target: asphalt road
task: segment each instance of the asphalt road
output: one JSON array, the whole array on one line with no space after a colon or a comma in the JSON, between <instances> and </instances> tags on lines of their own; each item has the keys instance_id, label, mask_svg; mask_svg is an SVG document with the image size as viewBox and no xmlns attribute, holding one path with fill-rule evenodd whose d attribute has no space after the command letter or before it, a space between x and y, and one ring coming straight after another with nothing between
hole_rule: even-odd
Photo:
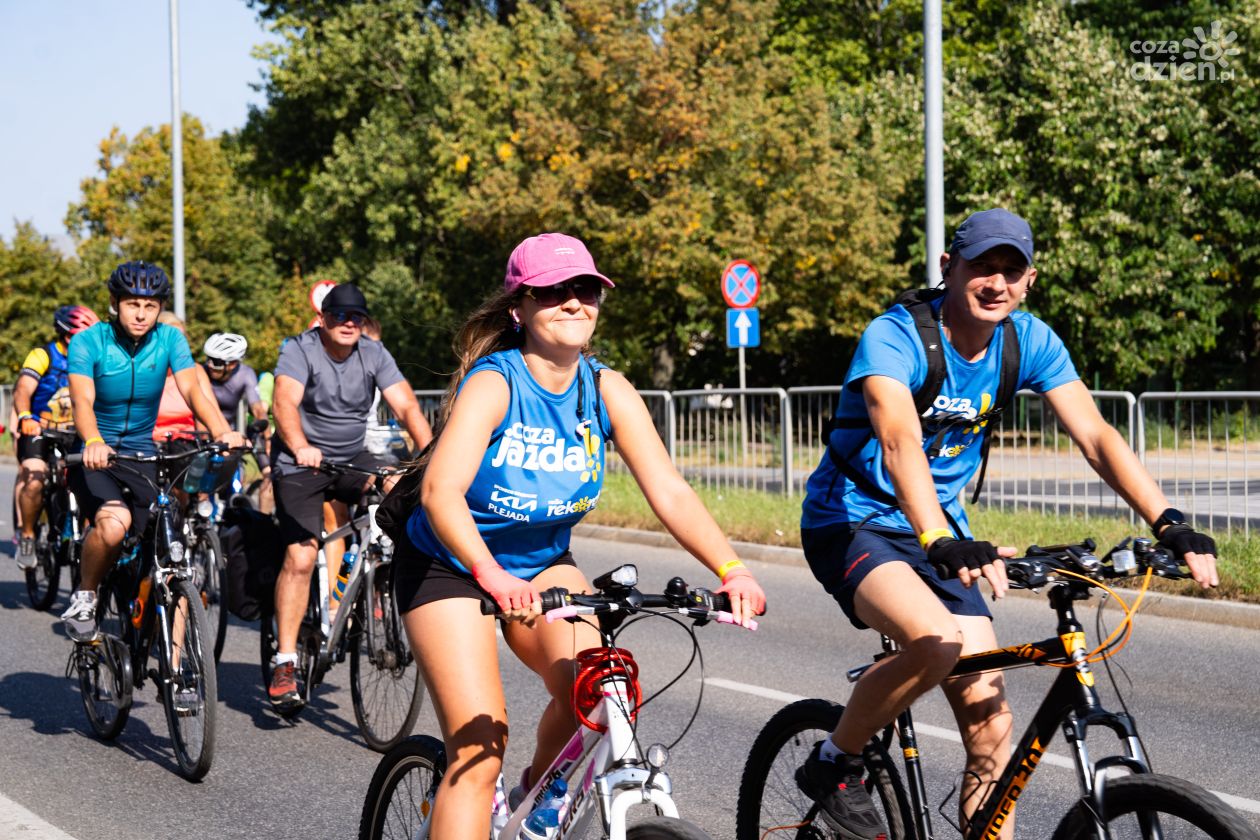
<instances>
[{"instance_id":1,"label":"asphalt road","mask_svg":"<svg viewBox=\"0 0 1260 840\"><path fill-rule=\"evenodd\" d=\"M354 725L345 664L334 669L312 705L295 724L280 721L267 710L259 676L256 627L233 623L219 671L219 730L214 768L202 783L190 784L177 775L162 710L150 684L138 694L130 722L115 743L100 743L89 731L75 683L63 675L70 647L52 614L33 611L11 556L0 558L0 798L0 827L7 801L36 815L19 838L64 837L41 826L52 825L75 840L170 837L263 838L270 840L354 837L365 790L379 756L364 747ZM757 731L789 696L847 696L843 670L866 660L878 644L873 634L853 631L803 568L750 563L767 589L771 611L757 633L716 625L699 629L707 681L699 716L673 752L669 768L682 814L718 838L732 837L736 792L746 753ZM1138 618L1134 639L1118 661L1126 671L1116 675L1158 771L1186 778L1230 796L1260 828L1260 778L1256 773L1260 726L1255 680L1260 670L1260 633L1149 616ZM573 546L580 565L591 577L629 560L637 563L644 588L661 588L672 574L703 583L708 574L682 552L578 539ZM685 632L669 622L649 619L627 630L621 642L636 654L648 693L672 679L686 664L691 645ZM943 735L954 728L944 701L932 694L917 710L932 803L945 799L961 764L961 748ZM1072 797L1075 776L1048 756L1021 801L1018 837L1048 837ZM516 775L532 749L532 727L545 699L539 683L506 650L501 660L515 733L508 750L508 776ZM696 668L641 713L642 743L672 742L683 733L701 692L700 671ZM1014 642L1053 635L1054 616L1040 600L1013 599L997 606L998 637ZM1052 674L1031 667L1008 675L1017 720L1024 720L1039 702ZM5 555L11 554L6 481L0 529ZM415 729L422 734L438 732L431 710L426 706ZM1111 736L1099 731L1090 741L1094 756L1104 755ZM1050 745L1051 754L1065 755L1061 740ZM1116 697L1108 684L1103 695L1111 706ZM65 585L54 612L65 608Z\"/></svg>"}]
</instances>

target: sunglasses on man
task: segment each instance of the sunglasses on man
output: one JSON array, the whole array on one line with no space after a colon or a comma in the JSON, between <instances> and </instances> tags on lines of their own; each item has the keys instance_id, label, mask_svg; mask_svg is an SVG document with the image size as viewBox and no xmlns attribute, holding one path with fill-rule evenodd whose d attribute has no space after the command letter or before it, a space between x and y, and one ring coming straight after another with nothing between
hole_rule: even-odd
<instances>
[{"instance_id":1,"label":"sunglasses on man","mask_svg":"<svg viewBox=\"0 0 1260 840\"><path fill-rule=\"evenodd\" d=\"M209 368L216 370L224 370L234 364L234 362L212 358L207 358L206 363Z\"/></svg>"},{"instance_id":2,"label":"sunglasses on man","mask_svg":"<svg viewBox=\"0 0 1260 840\"><path fill-rule=\"evenodd\" d=\"M561 305L574 296L583 305L594 305L601 302L604 294L604 286L598 278L588 277L581 277L563 283L547 286L527 287L525 293L536 301L541 307L553 307Z\"/></svg>"},{"instance_id":3,"label":"sunglasses on man","mask_svg":"<svg viewBox=\"0 0 1260 840\"><path fill-rule=\"evenodd\" d=\"M366 317L364 313L356 311L338 310L334 310L324 313L335 324L350 323L358 327L362 326Z\"/></svg>"}]
</instances>

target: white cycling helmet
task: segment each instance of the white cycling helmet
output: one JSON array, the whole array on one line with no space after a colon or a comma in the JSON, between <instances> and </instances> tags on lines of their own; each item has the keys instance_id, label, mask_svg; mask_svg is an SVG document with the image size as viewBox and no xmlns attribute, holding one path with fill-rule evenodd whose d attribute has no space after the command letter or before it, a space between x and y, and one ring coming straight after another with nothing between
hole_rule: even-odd
<instances>
[{"instance_id":1,"label":"white cycling helmet","mask_svg":"<svg viewBox=\"0 0 1260 840\"><path fill-rule=\"evenodd\" d=\"M204 354L209 358L230 362L240 361L245 355L248 347L247 340L239 334L227 333L215 333L208 338L203 347Z\"/></svg>"}]
</instances>

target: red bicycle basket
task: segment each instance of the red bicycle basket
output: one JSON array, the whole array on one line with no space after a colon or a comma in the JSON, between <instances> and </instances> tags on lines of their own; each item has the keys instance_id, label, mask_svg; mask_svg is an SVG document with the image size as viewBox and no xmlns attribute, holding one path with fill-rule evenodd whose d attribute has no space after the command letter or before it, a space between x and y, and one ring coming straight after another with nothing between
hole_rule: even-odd
<instances>
[{"instance_id":1,"label":"red bicycle basket","mask_svg":"<svg viewBox=\"0 0 1260 840\"><path fill-rule=\"evenodd\" d=\"M607 727L591 720L590 716L604 697L603 683L612 679L624 679L629 703L628 718L634 722L642 697L638 677L639 669L630 652L625 649L603 647L584 650L578 654L576 660L577 672L572 691L572 706L580 722L592 730L603 732Z\"/></svg>"}]
</instances>

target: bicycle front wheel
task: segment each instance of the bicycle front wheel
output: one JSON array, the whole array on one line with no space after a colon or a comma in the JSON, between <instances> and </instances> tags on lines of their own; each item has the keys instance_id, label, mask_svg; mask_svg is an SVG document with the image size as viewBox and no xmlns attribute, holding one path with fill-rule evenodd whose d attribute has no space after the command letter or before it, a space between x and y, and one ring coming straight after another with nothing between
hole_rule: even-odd
<instances>
[{"instance_id":1,"label":"bicycle front wheel","mask_svg":"<svg viewBox=\"0 0 1260 840\"><path fill-rule=\"evenodd\" d=\"M369 785L360 821L358 840L426 840L437 788L447 767L443 743L429 736L414 736L401 742L382 757Z\"/></svg>"},{"instance_id":2,"label":"bicycle front wheel","mask_svg":"<svg viewBox=\"0 0 1260 840\"><path fill-rule=\"evenodd\" d=\"M60 569L53 543L53 530L49 521L48 506L45 504L36 523L35 536L35 566L25 571L25 580L29 600L33 607L39 610L48 610L56 599L60 578Z\"/></svg>"},{"instance_id":3,"label":"bicycle front wheel","mask_svg":"<svg viewBox=\"0 0 1260 840\"><path fill-rule=\"evenodd\" d=\"M97 736L104 740L111 740L117 737L126 725L132 703L133 683L131 653L124 641L124 624L130 617L121 608L127 600L118 589L119 581L111 577L101 586L98 604L98 638L90 644L76 646L75 655L82 703L90 725Z\"/></svg>"},{"instance_id":4,"label":"bicycle front wheel","mask_svg":"<svg viewBox=\"0 0 1260 840\"><path fill-rule=\"evenodd\" d=\"M1258 840L1260 836L1241 815L1214 795L1198 786L1180 779L1156 774L1137 774L1107 781L1103 790L1103 803L1106 814L1106 827L1112 840L1233 840ZM1053 836L1053 840L1092 840L1096 835L1093 808L1082 799L1064 818Z\"/></svg>"},{"instance_id":5,"label":"bicycle front wheel","mask_svg":"<svg viewBox=\"0 0 1260 840\"><path fill-rule=\"evenodd\" d=\"M171 642L170 654L159 658L163 668L161 693L176 758L181 774L189 780L200 780L209 771L214 757L217 702L217 682L207 621L200 595L189 581L177 578L170 582L170 601L163 612L164 630Z\"/></svg>"},{"instance_id":6,"label":"bicycle front wheel","mask_svg":"<svg viewBox=\"0 0 1260 840\"><path fill-rule=\"evenodd\" d=\"M663 817L650 817L627 827L626 840L711 840L710 835L695 825L682 819Z\"/></svg>"},{"instance_id":7,"label":"bicycle front wheel","mask_svg":"<svg viewBox=\"0 0 1260 840\"><path fill-rule=\"evenodd\" d=\"M364 581L354 606L353 623L349 635L351 690L355 718L366 742L374 750L385 753L411 732L423 701L424 684L409 647L405 630L394 599L390 582L392 565L387 564L373 569Z\"/></svg>"},{"instance_id":8,"label":"bicycle front wheel","mask_svg":"<svg viewBox=\"0 0 1260 840\"><path fill-rule=\"evenodd\" d=\"M745 766L740 786L736 817L736 840L759 840L769 831L773 837L813 840L832 836L812 799L798 787L795 776L816 743L831 735L843 711L843 706L819 699L807 699L790 704L775 714L756 737ZM864 754L867 772L864 782L892 840L903 840L912 836L908 799L895 767L880 742L871 741Z\"/></svg>"},{"instance_id":9,"label":"bicycle front wheel","mask_svg":"<svg viewBox=\"0 0 1260 840\"><path fill-rule=\"evenodd\" d=\"M197 533L192 545L191 566L195 573L208 624L208 640L213 641L213 659L216 664L220 660L225 640L228 618L225 608L225 562L218 534L211 530L205 529Z\"/></svg>"}]
</instances>

